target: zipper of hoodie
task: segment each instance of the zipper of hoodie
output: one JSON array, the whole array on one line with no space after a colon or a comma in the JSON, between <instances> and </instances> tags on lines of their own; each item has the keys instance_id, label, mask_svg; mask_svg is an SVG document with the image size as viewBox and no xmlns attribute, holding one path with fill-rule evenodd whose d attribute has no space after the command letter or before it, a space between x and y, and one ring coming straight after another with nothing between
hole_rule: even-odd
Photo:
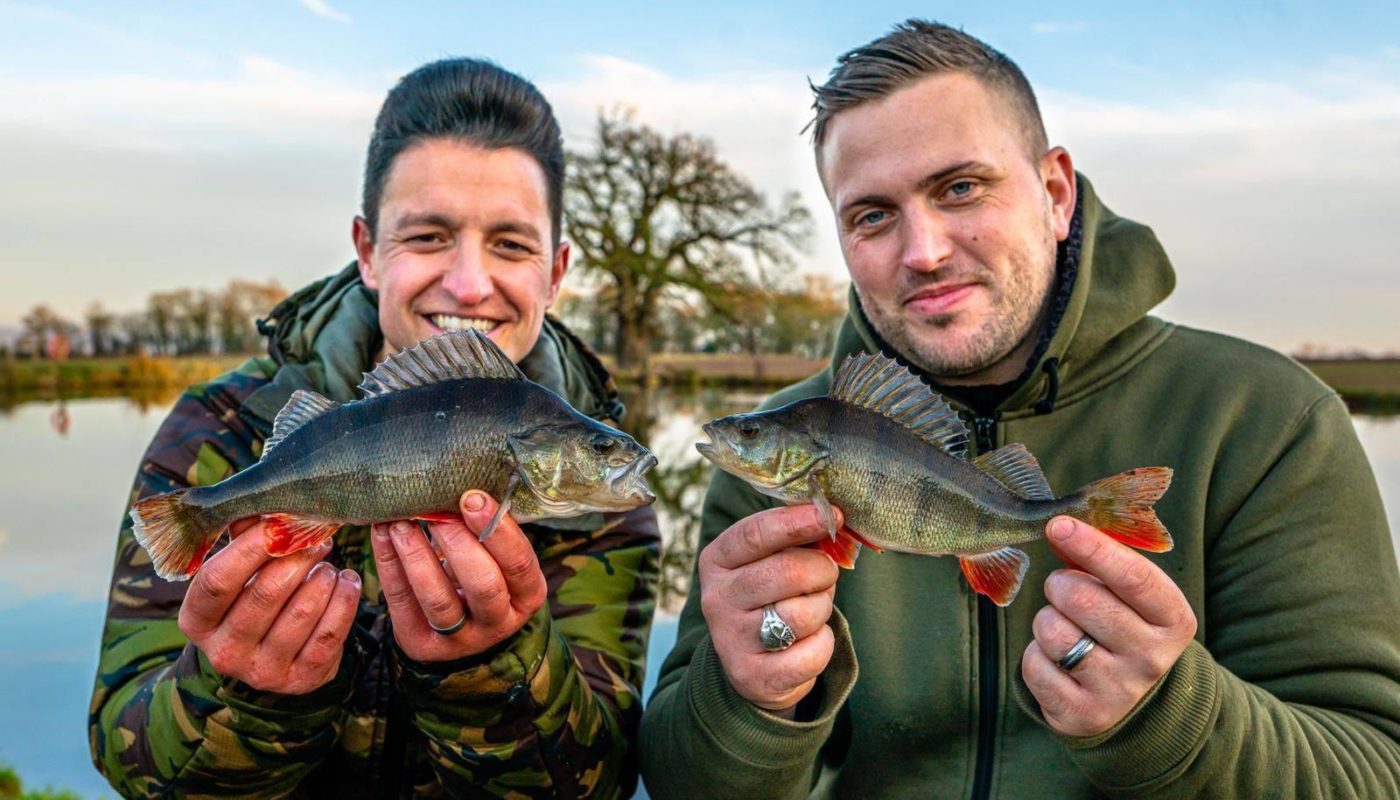
<instances>
[{"instance_id":1,"label":"zipper of hoodie","mask_svg":"<svg viewBox=\"0 0 1400 800\"><path fill-rule=\"evenodd\" d=\"M979 676L978 734L972 800L985 800L990 797L995 729L999 699L999 660L997 651L999 639L997 608L985 595L977 594L977 609ZM995 448L997 415L987 417L974 415L972 419L978 455L989 452Z\"/></svg>"}]
</instances>

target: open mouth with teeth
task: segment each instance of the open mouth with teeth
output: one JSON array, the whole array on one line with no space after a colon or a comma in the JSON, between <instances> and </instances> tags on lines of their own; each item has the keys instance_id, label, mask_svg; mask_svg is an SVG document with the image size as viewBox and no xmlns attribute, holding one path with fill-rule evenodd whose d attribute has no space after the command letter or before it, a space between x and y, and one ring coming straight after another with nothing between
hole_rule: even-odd
<instances>
[{"instance_id":1,"label":"open mouth with teeth","mask_svg":"<svg viewBox=\"0 0 1400 800\"><path fill-rule=\"evenodd\" d=\"M476 330L482 333L488 333L501 324L498 320L468 317L461 317L444 314L434 314L427 316L431 323L444 332L460 330Z\"/></svg>"}]
</instances>

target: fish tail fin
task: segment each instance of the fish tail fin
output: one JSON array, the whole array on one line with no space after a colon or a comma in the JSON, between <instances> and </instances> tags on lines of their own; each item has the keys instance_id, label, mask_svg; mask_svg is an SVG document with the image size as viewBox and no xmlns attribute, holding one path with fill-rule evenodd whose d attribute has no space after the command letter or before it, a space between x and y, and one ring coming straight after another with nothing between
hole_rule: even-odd
<instances>
[{"instance_id":1,"label":"fish tail fin","mask_svg":"<svg viewBox=\"0 0 1400 800\"><path fill-rule=\"evenodd\" d=\"M188 501L189 488L143 499L134 504L130 512L135 539L149 554L156 572L162 578L172 581L188 580L200 567L211 549L222 533L222 526L209 530L202 514L202 507Z\"/></svg>"},{"instance_id":2,"label":"fish tail fin","mask_svg":"<svg viewBox=\"0 0 1400 800\"><path fill-rule=\"evenodd\" d=\"M1170 485L1173 471L1165 467L1148 467L1129 470L1091 483L1077 493L1087 501L1088 511L1072 515L1120 542L1148 552L1166 552L1173 548L1172 538L1158 518L1153 507Z\"/></svg>"}]
</instances>

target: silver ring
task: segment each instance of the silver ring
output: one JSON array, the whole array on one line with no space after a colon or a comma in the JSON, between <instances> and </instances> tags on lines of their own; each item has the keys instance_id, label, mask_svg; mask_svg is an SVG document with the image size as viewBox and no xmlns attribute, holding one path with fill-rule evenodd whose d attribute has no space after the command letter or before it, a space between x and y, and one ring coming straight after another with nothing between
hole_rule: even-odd
<instances>
[{"instance_id":1,"label":"silver ring","mask_svg":"<svg viewBox=\"0 0 1400 800\"><path fill-rule=\"evenodd\" d=\"M1087 655L1096 645L1095 641L1090 635L1085 634L1074 644L1065 656L1056 662L1060 669L1067 672L1073 670Z\"/></svg>"},{"instance_id":2,"label":"silver ring","mask_svg":"<svg viewBox=\"0 0 1400 800\"><path fill-rule=\"evenodd\" d=\"M466 625L468 614L464 609L461 619L455 623L445 628L437 628L429 619L429 626L435 633L445 636L449 636L461 630Z\"/></svg>"},{"instance_id":3,"label":"silver ring","mask_svg":"<svg viewBox=\"0 0 1400 800\"><path fill-rule=\"evenodd\" d=\"M760 643L766 651L772 652L784 650L792 646L796 639L794 631L778 614L773 604L769 604L764 607L759 634Z\"/></svg>"}]
</instances>

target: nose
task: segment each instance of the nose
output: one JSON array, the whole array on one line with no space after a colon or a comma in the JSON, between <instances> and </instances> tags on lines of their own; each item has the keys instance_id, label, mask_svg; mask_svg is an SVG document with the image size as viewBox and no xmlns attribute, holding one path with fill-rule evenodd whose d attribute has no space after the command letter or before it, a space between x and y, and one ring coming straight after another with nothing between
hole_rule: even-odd
<instances>
[{"instance_id":1,"label":"nose","mask_svg":"<svg viewBox=\"0 0 1400 800\"><path fill-rule=\"evenodd\" d=\"M475 305L493 294L494 285L487 271L481 250L470 243L464 243L456 249L454 258L442 280L442 286L453 298L458 303L465 306Z\"/></svg>"},{"instance_id":2,"label":"nose","mask_svg":"<svg viewBox=\"0 0 1400 800\"><path fill-rule=\"evenodd\" d=\"M951 257L954 248L947 221L935 211L922 208L908 213L904 217L901 260L902 267L918 272L930 272L942 265Z\"/></svg>"}]
</instances>

